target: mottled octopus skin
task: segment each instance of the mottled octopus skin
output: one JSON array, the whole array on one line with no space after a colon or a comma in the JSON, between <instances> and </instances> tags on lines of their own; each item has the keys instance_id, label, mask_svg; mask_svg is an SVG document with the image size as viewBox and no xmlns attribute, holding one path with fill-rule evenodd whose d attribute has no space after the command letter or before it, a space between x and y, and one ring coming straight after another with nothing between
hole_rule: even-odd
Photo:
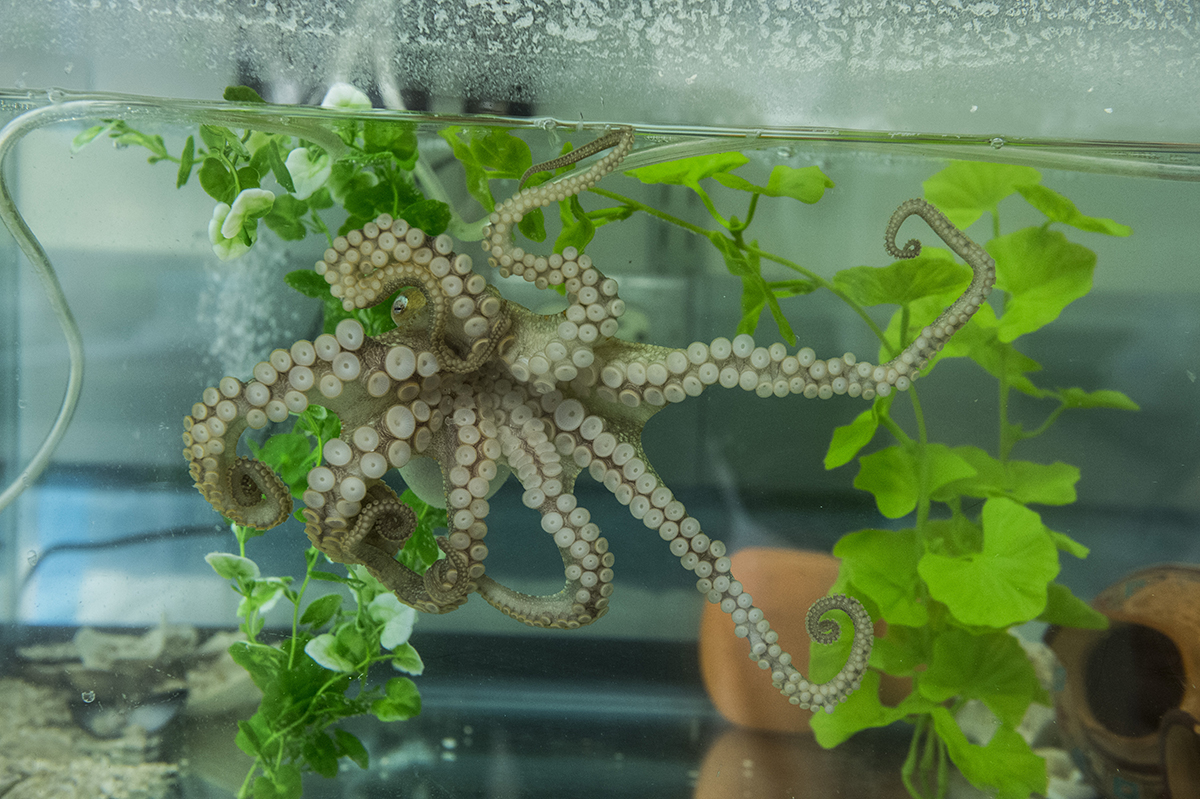
<instances>
[{"instance_id":1,"label":"mottled octopus skin","mask_svg":"<svg viewBox=\"0 0 1200 799\"><path fill-rule=\"evenodd\" d=\"M502 298L445 234L434 238L386 215L334 242L316 267L347 310L376 304L407 285L392 312L397 328L372 339L355 320L342 321L334 334L275 350L246 383L229 376L206 390L185 419L184 452L197 488L219 513L262 530L282 522L291 512L291 498L283 482L264 464L234 454L244 428L261 428L318 402L341 417L342 438L327 443L304 496L306 531L313 544L335 561L362 564L405 603L438 614L457 609L472 592L524 624L575 629L605 614L613 589L613 553L573 494L575 479L583 472L600 482L696 576L698 590L732 617L735 636L749 639L750 655L794 705L830 710L859 686L873 642L872 621L858 600L844 596L824 597L808 613L808 632L821 643L836 639L838 626L821 615L837 607L855 623L852 653L842 670L826 684L812 684L792 666L766 619L732 574L723 543L711 539L656 474L641 447L641 431L651 415L717 385L771 395L875 397L906 388L922 366L977 309L994 284L994 264L984 251L924 200L910 200L899 207L886 229L886 248L896 257L914 257L921 249L915 240L898 250L893 240L902 220L916 213L975 271L970 287L901 354L881 367L857 361L852 354L820 361L808 347L790 355L780 342L762 348L746 335L673 349L614 338L624 306L614 282L573 249L543 258L512 246L511 232L524 213L580 193L616 167L633 146L632 132L619 129L589 151L612 147L589 168L521 192L497 206L482 241L489 261L503 276L518 275L540 287L565 284L570 305L561 313L542 316ZM485 575L488 500L507 467L524 487L523 503L540 515L541 527L560 549L566 585L553 596L532 596L507 588ZM413 514L380 479L388 470L431 458L440 469L450 530L436 541L446 556L420 576L394 559L416 523Z\"/></svg>"}]
</instances>

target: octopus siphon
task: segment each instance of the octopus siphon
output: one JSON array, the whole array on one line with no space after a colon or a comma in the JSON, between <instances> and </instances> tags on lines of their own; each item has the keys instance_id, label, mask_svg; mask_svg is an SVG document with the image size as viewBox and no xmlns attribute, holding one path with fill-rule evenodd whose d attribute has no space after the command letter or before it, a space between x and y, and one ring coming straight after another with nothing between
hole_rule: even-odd
<instances>
[{"instance_id":1,"label":"octopus siphon","mask_svg":"<svg viewBox=\"0 0 1200 799\"><path fill-rule=\"evenodd\" d=\"M767 620L732 573L724 543L710 538L656 473L640 445L643 426L657 411L718 386L777 396L873 398L906 388L925 364L980 306L994 284L994 261L933 206L918 198L901 204L886 227L885 247L895 258L913 258L921 250L917 240L897 248L896 235L904 219L916 214L974 270L969 288L896 357L881 366L859 361L851 354L821 360L807 347L791 355L781 342L762 348L748 334L674 349L615 338L624 306L616 283L573 247L545 257L514 247L511 233L524 214L585 191L618 166L634 145L633 131L621 128L544 168L560 166L603 151L590 167L521 191L496 206L485 232L482 249L501 276L519 276L541 288L564 285L569 306L558 314L540 315L502 297L447 235L432 236L386 214L336 240L314 267L346 310L373 306L395 295L390 313L396 328L371 338L353 318L338 323L336 332L274 350L246 383L231 376L206 389L185 420L184 451L195 486L217 511L239 523L265 530L287 519L293 507L289 489L266 464L235 454L242 431L284 421L314 402L338 414L342 437L325 443L321 462L307 477L303 514L310 542L333 561L363 565L404 603L431 614L454 611L473 593L520 622L539 627L578 628L605 615L613 592L614 554L572 489L583 472L604 485L635 519L657 534L695 579L698 591L731 617L734 635L748 640L750 655L792 704L830 711L860 685L873 643L872 620L859 601L842 595L821 598L807 613L807 631L817 642L830 643L839 636L838 624L822 614L839 608L854 622L851 654L837 676L815 685L794 667ZM521 484L523 504L534 511L563 558L565 585L554 595L536 596L512 590L486 575L489 498L511 472ZM409 485L439 496L448 513L448 533L435 539L443 556L420 575L395 558L415 528L415 516L382 478L396 468Z\"/></svg>"}]
</instances>

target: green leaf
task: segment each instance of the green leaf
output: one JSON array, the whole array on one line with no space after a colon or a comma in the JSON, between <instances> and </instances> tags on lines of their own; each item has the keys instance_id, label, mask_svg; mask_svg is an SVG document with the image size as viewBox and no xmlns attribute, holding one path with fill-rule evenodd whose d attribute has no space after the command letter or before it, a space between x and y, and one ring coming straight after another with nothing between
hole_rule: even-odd
<instances>
[{"instance_id":1,"label":"green leaf","mask_svg":"<svg viewBox=\"0 0 1200 799\"><path fill-rule=\"evenodd\" d=\"M1126 395L1118 391L1110 390L1100 390L1089 392L1079 388L1067 388L1055 392L1065 407L1073 409L1096 408L1104 408L1136 411L1140 409L1138 405Z\"/></svg>"},{"instance_id":2,"label":"green leaf","mask_svg":"<svg viewBox=\"0 0 1200 799\"><path fill-rule=\"evenodd\" d=\"M110 126L107 124L100 124L88 128L78 134L72 139L71 150L73 154L78 152L85 146L92 141Z\"/></svg>"},{"instance_id":3,"label":"green leaf","mask_svg":"<svg viewBox=\"0 0 1200 799\"><path fill-rule=\"evenodd\" d=\"M247 86L239 85L226 87L223 93L223 100L236 103L265 103L265 100L252 88Z\"/></svg>"},{"instance_id":4,"label":"green leaf","mask_svg":"<svg viewBox=\"0 0 1200 799\"><path fill-rule=\"evenodd\" d=\"M329 296L329 289L330 285L324 278L311 269L303 269L290 272L284 275L284 280L287 285L308 297L320 299L324 299Z\"/></svg>"},{"instance_id":5,"label":"green leaf","mask_svg":"<svg viewBox=\"0 0 1200 799\"><path fill-rule=\"evenodd\" d=\"M415 684L412 680L404 677L397 677L388 680L385 690L385 697L377 700L371 704L370 712L381 721L386 722L406 720L420 714L421 704L420 696Z\"/></svg>"},{"instance_id":6,"label":"green leaf","mask_svg":"<svg viewBox=\"0 0 1200 799\"><path fill-rule=\"evenodd\" d=\"M263 741L270 736L270 730L262 716L261 712L257 712L248 720L241 720L237 721L238 731L235 737L235 743L241 750L252 757L267 759L267 754L263 748Z\"/></svg>"},{"instance_id":7,"label":"green leaf","mask_svg":"<svg viewBox=\"0 0 1200 799\"><path fill-rule=\"evenodd\" d=\"M341 608L344 600L340 594L329 594L311 602L304 612L300 620L301 624L309 625L316 629L322 628Z\"/></svg>"},{"instance_id":8,"label":"green leaf","mask_svg":"<svg viewBox=\"0 0 1200 799\"><path fill-rule=\"evenodd\" d=\"M568 246L574 247L582 253L595 234L595 226L583 208L577 196L572 196L568 201L559 203L560 218L562 225L561 231L554 243L554 252L560 253ZM541 241L545 236L545 231L543 226L540 231L540 239L523 230L526 236L536 241Z\"/></svg>"},{"instance_id":9,"label":"green leaf","mask_svg":"<svg viewBox=\"0 0 1200 799\"><path fill-rule=\"evenodd\" d=\"M250 166L236 169L236 174L240 190L260 188L261 174L258 170Z\"/></svg>"},{"instance_id":10,"label":"green leaf","mask_svg":"<svg viewBox=\"0 0 1200 799\"><path fill-rule=\"evenodd\" d=\"M824 459L824 468L830 470L841 466L851 461L873 438L880 424L879 416L874 405L862 412L849 424L840 426L835 429Z\"/></svg>"},{"instance_id":11,"label":"green leaf","mask_svg":"<svg viewBox=\"0 0 1200 799\"><path fill-rule=\"evenodd\" d=\"M945 502L956 496L969 496L983 498L1005 496L1023 504L1067 505L1076 500L1075 485L1080 478L1079 468L1063 463L1041 464L1020 460L999 461L980 448L963 446L955 448L954 452L975 469L974 476L947 485L933 495L934 500Z\"/></svg>"},{"instance_id":12,"label":"green leaf","mask_svg":"<svg viewBox=\"0 0 1200 799\"><path fill-rule=\"evenodd\" d=\"M197 176L201 186L208 195L219 202L232 204L238 193L238 184L236 178L223 161L215 157L209 157L205 158L198 171Z\"/></svg>"},{"instance_id":13,"label":"green leaf","mask_svg":"<svg viewBox=\"0 0 1200 799\"><path fill-rule=\"evenodd\" d=\"M1046 762L1033 752L1021 736L1009 727L999 726L986 746L977 746L970 743L949 711L937 705L931 711L937 733L946 744L949 756L967 780L977 787L995 787L998 791L998 799L1027 799L1032 794L1044 795L1047 785Z\"/></svg>"},{"instance_id":14,"label":"green leaf","mask_svg":"<svg viewBox=\"0 0 1200 799\"><path fill-rule=\"evenodd\" d=\"M880 268L865 266L843 269L833 276L834 287L862 305L896 304L903 305L928 297L937 297L940 302L945 294L959 295L972 278L970 268L955 262L949 252L936 248L926 248L915 258L896 261L888 266Z\"/></svg>"},{"instance_id":15,"label":"green leaf","mask_svg":"<svg viewBox=\"0 0 1200 799\"><path fill-rule=\"evenodd\" d=\"M832 748L842 743L855 733L864 729L885 727L912 714L928 712L934 705L914 692L894 708L882 704L878 697L880 676L876 671L868 670L864 675L860 688L851 694L846 702L838 704L833 713L815 712L810 721L817 743L824 748Z\"/></svg>"},{"instance_id":16,"label":"green leaf","mask_svg":"<svg viewBox=\"0 0 1200 799\"><path fill-rule=\"evenodd\" d=\"M901 676L912 676L918 673L918 668L932 660L926 628L909 627L898 624L889 623L885 635L876 638L869 661L870 666L890 675Z\"/></svg>"},{"instance_id":17,"label":"green leaf","mask_svg":"<svg viewBox=\"0 0 1200 799\"><path fill-rule=\"evenodd\" d=\"M263 219L264 223L284 241L298 241L307 237L308 231L303 222L303 217L308 211L308 205L289 194L284 194L276 197L270 212Z\"/></svg>"},{"instance_id":18,"label":"green leaf","mask_svg":"<svg viewBox=\"0 0 1200 799\"><path fill-rule=\"evenodd\" d=\"M916 568L922 549L915 530L894 531L867 529L843 536L833 548L834 556L842 559L841 570L857 589L872 600L889 623L919 627L929 623L928 610L920 598L920 579Z\"/></svg>"},{"instance_id":19,"label":"green leaf","mask_svg":"<svg viewBox=\"0 0 1200 799\"><path fill-rule=\"evenodd\" d=\"M354 653L348 652L335 635L331 634L323 634L315 637L306 644L305 651L310 658L322 667L331 671L340 672L349 674L356 673L361 659L356 657Z\"/></svg>"},{"instance_id":20,"label":"green leaf","mask_svg":"<svg viewBox=\"0 0 1200 799\"><path fill-rule=\"evenodd\" d=\"M190 177L191 171L194 165L194 150L195 144L193 136L189 135L186 140L185 144L180 160L180 164L177 173L176 188L180 188L186 184Z\"/></svg>"},{"instance_id":21,"label":"green leaf","mask_svg":"<svg viewBox=\"0 0 1200 799\"><path fill-rule=\"evenodd\" d=\"M292 432L272 436L260 447L249 441L249 446L254 457L272 468L289 488L291 494L296 498L300 498L307 489L307 475L316 465L317 458L311 440L300 431L293 428Z\"/></svg>"},{"instance_id":22,"label":"green leaf","mask_svg":"<svg viewBox=\"0 0 1200 799\"><path fill-rule=\"evenodd\" d=\"M287 585L283 578L271 577L255 581L248 595L244 595L237 609L237 616L247 618L253 613L265 613L273 607L286 589Z\"/></svg>"},{"instance_id":23,"label":"green leaf","mask_svg":"<svg viewBox=\"0 0 1200 799\"><path fill-rule=\"evenodd\" d=\"M1090 551L1090 549L1064 534L1053 530L1047 529L1048 533L1058 549L1068 553L1079 559L1086 558Z\"/></svg>"},{"instance_id":24,"label":"green leaf","mask_svg":"<svg viewBox=\"0 0 1200 799\"><path fill-rule=\"evenodd\" d=\"M279 152L278 139L271 138L263 148L267 154L268 164L273 175L280 186L290 193L294 193L296 189L290 173Z\"/></svg>"},{"instance_id":25,"label":"green leaf","mask_svg":"<svg viewBox=\"0 0 1200 799\"><path fill-rule=\"evenodd\" d=\"M241 140L233 131L226 127L209 125L200 125L200 136L210 150L220 153L228 152L240 159L249 160L251 155Z\"/></svg>"},{"instance_id":26,"label":"green leaf","mask_svg":"<svg viewBox=\"0 0 1200 799\"><path fill-rule=\"evenodd\" d=\"M415 125L403 123L367 120L363 126L363 140L365 153L387 153L396 159L402 169L411 170L417 161L417 138Z\"/></svg>"},{"instance_id":27,"label":"green leaf","mask_svg":"<svg viewBox=\"0 0 1200 799\"><path fill-rule=\"evenodd\" d=\"M1030 703L1034 701L1048 702L1025 651L1013 636L1003 631L974 635L963 630L949 629L937 635L933 649L933 658L926 671L920 674L916 682L922 696L939 704L951 698L974 698L983 702L1009 728L1019 725Z\"/></svg>"},{"instance_id":28,"label":"green leaf","mask_svg":"<svg viewBox=\"0 0 1200 799\"><path fill-rule=\"evenodd\" d=\"M285 763L277 767L273 773L273 778L264 775L256 778L253 784L253 799L300 799L302 795L302 781L300 769L294 765Z\"/></svg>"},{"instance_id":29,"label":"green leaf","mask_svg":"<svg viewBox=\"0 0 1200 799\"><path fill-rule=\"evenodd\" d=\"M268 691L278 678L287 667L287 657L281 650L265 645L239 641L231 645L228 650L231 657L236 663L246 670L257 687L264 692Z\"/></svg>"},{"instance_id":30,"label":"green leaf","mask_svg":"<svg viewBox=\"0 0 1200 799\"><path fill-rule=\"evenodd\" d=\"M1037 387L1025 374L1042 370L1040 364L1017 350L1013 344L1001 341L998 332L999 322L991 305L983 304L966 326L956 333L943 349L941 357L955 357L968 356L993 376L1028 395L1040 398L1049 393Z\"/></svg>"},{"instance_id":31,"label":"green leaf","mask_svg":"<svg viewBox=\"0 0 1200 799\"><path fill-rule=\"evenodd\" d=\"M446 203L436 200L420 200L404 208L398 215L411 225L424 231L427 235L436 236L444 232L448 226L451 218L450 208Z\"/></svg>"},{"instance_id":32,"label":"green leaf","mask_svg":"<svg viewBox=\"0 0 1200 799\"><path fill-rule=\"evenodd\" d=\"M326 778L331 779L337 776L338 770L338 752L333 740L326 733L314 731L303 740L302 752L304 759L315 772Z\"/></svg>"},{"instance_id":33,"label":"green leaf","mask_svg":"<svg viewBox=\"0 0 1200 799\"><path fill-rule=\"evenodd\" d=\"M417 515L418 525L400 552L398 559L401 563L419 574L423 574L439 557L439 553L434 534L435 529L448 526L447 513L444 509L438 509L424 502L410 489L406 489L401 496L401 501L411 507Z\"/></svg>"},{"instance_id":34,"label":"green leaf","mask_svg":"<svg viewBox=\"0 0 1200 799\"><path fill-rule=\"evenodd\" d=\"M338 583L343 584L349 584L353 581L345 577L332 573L319 570L310 570L309 575L310 579L321 581Z\"/></svg>"},{"instance_id":35,"label":"green leaf","mask_svg":"<svg viewBox=\"0 0 1200 799\"><path fill-rule=\"evenodd\" d=\"M1032 332L1055 320L1067 305L1088 293L1091 288L1096 259L1095 253L1087 248L1069 241L1060 232L1032 227L990 240L986 248L996 261L997 287L1009 293L1004 313L1000 320L998 334L1001 341L1010 342L1022 335Z\"/></svg>"},{"instance_id":36,"label":"green leaf","mask_svg":"<svg viewBox=\"0 0 1200 799\"><path fill-rule=\"evenodd\" d=\"M961 229L966 229L985 213L995 213L999 202L1015 192L1019 187L1040 183L1041 176L1038 170L1025 166L979 162L955 161L925 181L923 185L925 199L936 207Z\"/></svg>"},{"instance_id":37,"label":"green leaf","mask_svg":"<svg viewBox=\"0 0 1200 799\"><path fill-rule=\"evenodd\" d=\"M749 159L738 151L721 153L684 158L630 170L626 174L637 179L644 184L651 185L660 184L677 185L698 188L700 180L731 171L747 163Z\"/></svg>"},{"instance_id":38,"label":"green leaf","mask_svg":"<svg viewBox=\"0 0 1200 799\"><path fill-rule=\"evenodd\" d=\"M790 197L811 205L819 201L827 188L833 188L835 184L816 166L795 168L784 165L778 165L773 168L766 186L757 186L736 175L722 171L711 175L716 181L729 188L776 197Z\"/></svg>"},{"instance_id":39,"label":"green leaf","mask_svg":"<svg viewBox=\"0 0 1200 799\"><path fill-rule=\"evenodd\" d=\"M361 768L365 770L369 768L369 755L361 740L354 735L342 729L335 729L333 733L339 756L348 757Z\"/></svg>"},{"instance_id":40,"label":"green leaf","mask_svg":"<svg viewBox=\"0 0 1200 799\"><path fill-rule=\"evenodd\" d=\"M1092 217L1082 214L1071 200L1053 190L1039 184L1018 186L1017 191L1034 207L1043 213L1052 221L1063 223L1085 231L1120 237L1127 237L1133 232L1130 227L1115 222L1111 219Z\"/></svg>"},{"instance_id":41,"label":"green leaf","mask_svg":"<svg viewBox=\"0 0 1200 799\"><path fill-rule=\"evenodd\" d=\"M1007 498L993 498L986 501L982 513L984 540L981 552L954 556L927 551L918 564L918 572L925 581L933 599L943 603L961 623L968 625L1002 628L1034 618L1044 610L1047 600L1047 584L1058 574L1059 566L1056 547L1036 513Z\"/></svg>"},{"instance_id":42,"label":"green leaf","mask_svg":"<svg viewBox=\"0 0 1200 799\"><path fill-rule=\"evenodd\" d=\"M464 168L467 192L478 201L487 213L491 213L495 208L496 203L488 185L491 179L518 179L533 163L528 144L515 137L507 128L449 127L438 132L451 146L455 157Z\"/></svg>"},{"instance_id":43,"label":"green leaf","mask_svg":"<svg viewBox=\"0 0 1200 799\"><path fill-rule=\"evenodd\" d=\"M1064 585L1055 582L1048 585L1048 599L1046 609L1038 616L1038 620L1054 625L1091 629L1106 629L1109 623L1108 618L1077 597Z\"/></svg>"},{"instance_id":44,"label":"green leaf","mask_svg":"<svg viewBox=\"0 0 1200 799\"><path fill-rule=\"evenodd\" d=\"M393 650L392 664L395 669L414 676L420 676L424 670L424 663L415 648L408 642Z\"/></svg>"},{"instance_id":45,"label":"green leaf","mask_svg":"<svg viewBox=\"0 0 1200 799\"><path fill-rule=\"evenodd\" d=\"M888 518L899 518L913 511L917 504L920 486L919 467L914 444L895 445L859 458L860 470L854 481L854 487L873 493L881 513ZM964 460L945 445L933 443L926 445L925 454L928 471L928 490L933 493L949 483L972 476L975 470Z\"/></svg>"},{"instance_id":46,"label":"green leaf","mask_svg":"<svg viewBox=\"0 0 1200 799\"><path fill-rule=\"evenodd\" d=\"M282 239L286 241L295 241L302 240L308 232L301 220L302 216L308 212L308 206L304 201L298 200L290 194L276 196L271 211L263 218L266 225ZM323 278L317 277L323 282Z\"/></svg>"},{"instance_id":47,"label":"green leaf","mask_svg":"<svg viewBox=\"0 0 1200 799\"><path fill-rule=\"evenodd\" d=\"M220 552L211 552L204 558L219 576L238 582L248 582L256 580L260 577L261 571L254 561L246 557Z\"/></svg>"}]
</instances>

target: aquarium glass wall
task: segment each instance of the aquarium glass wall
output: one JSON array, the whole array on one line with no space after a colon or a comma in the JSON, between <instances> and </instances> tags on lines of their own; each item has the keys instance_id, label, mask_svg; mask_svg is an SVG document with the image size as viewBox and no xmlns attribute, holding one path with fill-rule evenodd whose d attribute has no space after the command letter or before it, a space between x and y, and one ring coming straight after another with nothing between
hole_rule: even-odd
<instances>
[{"instance_id":1,"label":"aquarium glass wall","mask_svg":"<svg viewBox=\"0 0 1200 799\"><path fill-rule=\"evenodd\" d=\"M0 40L0 555L0 793L13 796L709 797L726 796L1188 796L1200 771L1200 603L1200 325L1195 233L1200 206L1200 118L1194 101L1200 28L1190 4L893 4L323 3L72 4L13 4Z\"/></svg>"}]
</instances>

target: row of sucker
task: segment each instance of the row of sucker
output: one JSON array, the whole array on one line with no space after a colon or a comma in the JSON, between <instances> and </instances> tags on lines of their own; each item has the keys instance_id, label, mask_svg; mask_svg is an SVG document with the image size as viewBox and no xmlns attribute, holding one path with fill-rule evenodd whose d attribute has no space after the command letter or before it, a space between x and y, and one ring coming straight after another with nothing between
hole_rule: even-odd
<instances>
[{"instance_id":1,"label":"row of sucker","mask_svg":"<svg viewBox=\"0 0 1200 799\"><path fill-rule=\"evenodd\" d=\"M615 335L626 304L619 296L616 281L603 275L592 263L590 257L570 247L546 257L527 252L512 243L512 229L531 211L568 198L590 188L615 168L633 147L632 129L621 129L597 141L594 145L538 167L548 168L569 163L604 147L613 148L587 169L535 187L527 188L497 205L484 232L482 246L502 277L518 276L540 288L563 285L567 291L568 307L559 317L555 334L546 344L512 341L501 353L515 378L540 394L553 390L556 383L570 382L594 363L593 347Z\"/></svg>"},{"instance_id":2,"label":"row of sucker","mask_svg":"<svg viewBox=\"0 0 1200 799\"><path fill-rule=\"evenodd\" d=\"M499 401L490 411L498 426L503 456L522 486L522 504L540 513L540 528L554 540L564 564L565 585L559 593L545 598L525 595L485 579L477 590L488 602L528 625L572 629L590 623L606 613L612 592L614 557L587 509L578 505L573 489L578 467L566 460L556 433L555 412L564 402L560 391L534 396L521 385L502 377L489 386L489 393Z\"/></svg>"},{"instance_id":3,"label":"row of sucker","mask_svg":"<svg viewBox=\"0 0 1200 799\"><path fill-rule=\"evenodd\" d=\"M348 311L378 304L401 286L410 285L420 287L433 307L433 327L429 334L433 350L444 371L462 373L477 369L492 353L509 326L502 300L488 287L486 279L472 270L472 260L468 255L453 253L453 240L446 234L433 237L401 220L382 214L362 229L337 237L314 268L329 283L331 295L342 300L343 308ZM461 343L458 347L451 346L450 339Z\"/></svg>"}]
</instances>

